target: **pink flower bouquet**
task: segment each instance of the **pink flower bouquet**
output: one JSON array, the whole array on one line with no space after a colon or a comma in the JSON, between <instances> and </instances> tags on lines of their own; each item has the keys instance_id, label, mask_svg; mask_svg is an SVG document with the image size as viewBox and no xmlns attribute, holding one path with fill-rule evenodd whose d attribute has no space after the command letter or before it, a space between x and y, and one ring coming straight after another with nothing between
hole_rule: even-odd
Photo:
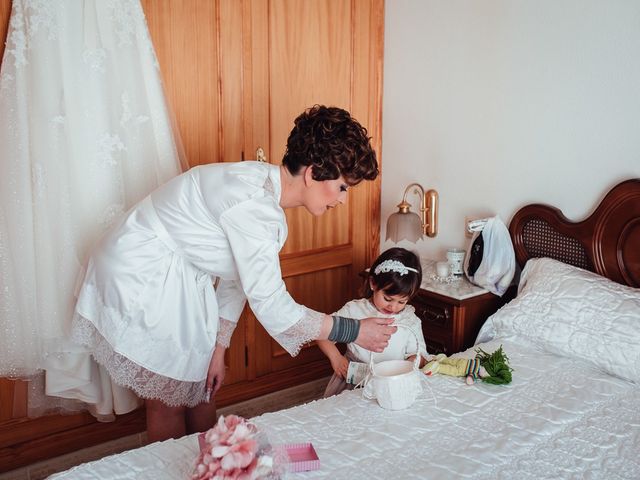
<instances>
[{"instance_id":1,"label":"pink flower bouquet","mask_svg":"<svg viewBox=\"0 0 640 480\"><path fill-rule=\"evenodd\" d=\"M192 480L242 480L273 479L278 478L283 471L287 461L281 457L287 453L273 449L266 440L265 436L259 433L257 427L243 418L235 415L221 416L216 425L199 436L200 450Z\"/></svg>"}]
</instances>

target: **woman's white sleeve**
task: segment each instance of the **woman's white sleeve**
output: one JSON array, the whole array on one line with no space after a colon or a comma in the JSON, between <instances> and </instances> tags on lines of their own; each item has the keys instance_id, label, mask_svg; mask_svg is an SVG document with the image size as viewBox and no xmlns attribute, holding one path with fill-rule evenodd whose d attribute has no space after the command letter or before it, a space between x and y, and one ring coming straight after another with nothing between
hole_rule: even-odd
<instances>
[{"instance_id":1,"label":"woman's white sleeve","mask_svg":"<svg viewBox=\"0 0 640 480\"><path fill-rule=\"evenodd\" d=\"M280 245L278 236L283 220L274 208L266 204L261 204L259 200L267 202L266 198L246 201L235 206L223 213L220 218L220 223L227 237L239 275L241 287L256 317L274 339L293 356L297 355L302 345L317 338L320 332L324 315L295 302L286 289L280 269L279 256Z\"/></svg>"},{"instance_id":2,"label":"woman's white sleeve","mask_svg":"<svg viewBox=\"0 0 640 480\"><path fill-rule=\"evenodd\" d=\"M246 302L246 297L240 284L233 280L227 280L221 279L216 289L216 295L218 303L219 323L216 343L228 348L230 344L231 338L243 309Z\"/></svg>"}]
</instances>

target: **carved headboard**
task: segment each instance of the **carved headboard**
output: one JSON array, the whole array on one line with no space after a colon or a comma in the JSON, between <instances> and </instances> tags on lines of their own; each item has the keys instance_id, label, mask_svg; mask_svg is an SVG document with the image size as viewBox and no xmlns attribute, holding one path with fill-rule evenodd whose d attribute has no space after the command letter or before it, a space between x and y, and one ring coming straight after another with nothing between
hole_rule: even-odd
<instances>
[{"instance_id":1,"label":"carved headboard","mask_svg":"<svg viewBox=\"0 0 640 480\"><path fill-rule=\"evenodd\" d=\"M580 222L570 222L558 208L540 204L531 204L520 209L511 220L509 228L515 251L517 261L522 268L529 258L548 257L595 272L619 283L640 288L640 179L630 179L619 184L609 191L600 204L588 218Z\"/></svg>"}]
</instances>

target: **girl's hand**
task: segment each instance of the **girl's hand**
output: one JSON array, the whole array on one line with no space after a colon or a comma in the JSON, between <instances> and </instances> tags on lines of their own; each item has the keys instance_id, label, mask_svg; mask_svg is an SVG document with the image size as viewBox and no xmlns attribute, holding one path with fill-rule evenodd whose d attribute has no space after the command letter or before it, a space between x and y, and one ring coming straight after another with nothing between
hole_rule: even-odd
<instances>
[{"instance_id":1,"label":"girl's hand","mask_svg":"<svg viewBox=\"0 0 640 480\"><path fill-rule=\"evenodd\" d=\"M342 378L346 378L348 367L349 362L345 356L341 355L336 356L331 358L330 361L333 369L335 373Z\"/></svg>"},{"instance_id":2,"label":"girl's hand","mask_svg":"<svg viewBox=\"0 0 640 480\"><path fill-rule=\"evenodd\" d=\"M226 369L224 361L224 356L226 348L217 343L210 362L207 375L206 386L207 391L209 394L209 400L212 399L221 386L225 377Z\"/></svg>"},{"instance_id":3,"label":"girl's hand","mask_svg":"<svg viewBox=\"0 0 640 480\"><path fill-rule=\"evenodd\" d=\"M420 356L419 368L422 368L427 362L424 357ZM416 358L416 356L415 354L406 358L407 361L414 362Z\"/></svg>"}]
</instances>

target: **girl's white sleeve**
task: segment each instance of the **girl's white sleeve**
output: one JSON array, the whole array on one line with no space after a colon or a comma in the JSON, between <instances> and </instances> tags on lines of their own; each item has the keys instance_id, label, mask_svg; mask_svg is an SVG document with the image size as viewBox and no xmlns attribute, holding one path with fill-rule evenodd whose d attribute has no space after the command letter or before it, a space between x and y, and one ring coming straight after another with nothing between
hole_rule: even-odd
<instances>
[{"instance_id":1,"label":"girl's white sleeve","mask_svg":"<svg viewBox=\"0 0 640 480\"><path fill-rule=\"evenodd\" d=\"M426 348L426 344L423 333L422 328L422 323L420 319L414 314L412 314L412 320L409 328L413 331L416 336L418 340L418 351L422 357L426 359L428 353ZM416 343L414 335L409 335L405 349L405 358L409 357L417 353L416 348Z\"/></svg>"},{"instance_id":2,"label":"girl's white sleeve","mask_svg":"<svg viewBox=\"0 0 640 480\"><path fill-rule=\"evenodd\" d=\"M339 316L349 318L353 318L360 319L360 317L356 315L355 317L354 314L352 307L352 301L349 301L338 310L330 315L335 316Z\"/></svg>"},{"instance_id":3,"label":"girl's white sleeve","mask_svg":"<svg viewBox=\"0 0 640 480\"><path fill-rule=\"evenodd\" d=\"M263 197L245 201L230 208L220 216L220 223L230 245L239 276L241 287L256 317L274 339L293 356L297 355L302 345L318 337L324 315L295 302L286 289L280 269L279 252L283 239L279 237L286 228L283 211L272 204L274 200Z\"/></svg>"},{"instance_id":4,"label":"girl's white sleeve","mask_svg":"<svg viewBox=\"0 0 640 480\"><path fill-rule=\"evenodd\" d=\"M239 318L246 303L246 297L241 286L237 281L221 279L216 289L216 295L218 303L218 307L219 323L216 342L226 348L230 346L231 337L237 325Z\"/></svg>"}]
</instances>

